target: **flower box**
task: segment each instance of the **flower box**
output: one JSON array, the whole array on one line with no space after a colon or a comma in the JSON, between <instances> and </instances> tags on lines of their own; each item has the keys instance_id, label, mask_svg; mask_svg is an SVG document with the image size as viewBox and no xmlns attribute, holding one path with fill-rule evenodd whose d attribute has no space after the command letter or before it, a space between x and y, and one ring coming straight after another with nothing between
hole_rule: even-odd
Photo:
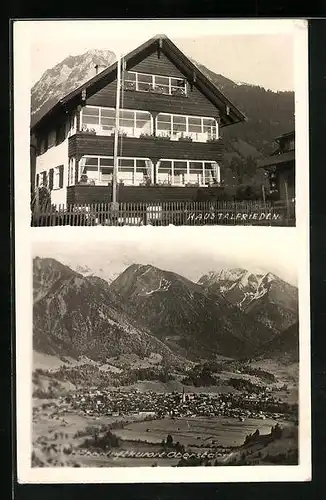
<instances>
[{"instance_id":1,"label":"flower box","mask_svg":"<svg viewBox=\"0 0 326 500\"><path fill-rule=\"evenodd\" d=\"M187 142L191 142L193 141L192 137L188 136L183 136L185 137L179 137L178 141L179 140L180 141Z\"/></svg>"},{"instance_id":2,"label":"flower box","mask_svg":"<svg viewBox=\"0 0 326 500\"><path fill-rule=\"evenodd\" d=\"M124 90L136 90L136 83L134 82L125 81L124 84Z\"/></svg>"},{"instance_id":3,"label":"flower box","mask_svg":"<svg viewBox=\"0 0 326 500\"><path fill-rule=\"evenodd\" d=\"M94 129L83 129L79 132L85 135L96 135L96 130Z\"/></svg>"},{"instance_id":4,"label":"flower box","mask_svg":"<svg viewBox=\"0 0 326 500\"><path fill-rule=\"evenodd\" d=\"M186 92L185 89L181 88L171 88L171 95L184 96L186 96Z\"/></svg>"}]
</instances>

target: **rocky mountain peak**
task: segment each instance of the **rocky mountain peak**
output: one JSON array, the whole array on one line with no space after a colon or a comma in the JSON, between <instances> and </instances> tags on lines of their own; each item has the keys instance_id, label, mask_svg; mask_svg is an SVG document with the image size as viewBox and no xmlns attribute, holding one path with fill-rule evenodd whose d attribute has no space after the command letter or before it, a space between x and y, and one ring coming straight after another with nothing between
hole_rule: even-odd
<instances>
[{"instance_id":1,"label":"rocky mountain peak","mask_svg":"<svg viewBox=\"0 0 326 500\"><path fill-rule=\"evenodd\" d=\"M34 123L40 119L48 110L62 98L96 75L96 71L95 67L97 64L99 73L112 64L116 59L115 54L110 50L92 49L83 54L74 56L69 56L52 68L45 71L39 81L35 83L31 90L31 108L32 122Z\"/></svg>"},{"instance_id":2,"label":"rocky mountain peak","mask_svg":"<svg viewBox=\"0 0 326 500\"><path fill-rule=\"evenodd\" d=\"M198 283L203 287L213 293L222 295L226 300L248 314L253 314L257 317L267 326L275 331L286 328L295 320L297 313L297 288L286 282L271 272L264 272L260 270L248 270L240 268L227 268L217 272L212 271L201 277Z\"/></svg>"},{"instance_id":3,"label":"rocky mountain peak","mask_svg":"<svg viewBox=\"0 0 326 500\"><path fill-rule=\"evenodd\" d=\"M33 294L34 302L38 301L47 294L50 289L54 287L56 283L61 283L65 280L68 280L73 277L78 275L68 267L52 258L41 258L37 256L33 260Z\"/></svg>"},{"instance_id":4,"label":"rocky mountain peak","mask_svg":"<svg viewBox=\"0 0 326 500\"><path fill-rule=\"evenodd\" d=\"M152 265L132 264L115 280L113 282L111 286L117 294L124 296L150 296L154 294L167 292L175 281L173 273L166 272Z\"/></svg>"}]
</instances>

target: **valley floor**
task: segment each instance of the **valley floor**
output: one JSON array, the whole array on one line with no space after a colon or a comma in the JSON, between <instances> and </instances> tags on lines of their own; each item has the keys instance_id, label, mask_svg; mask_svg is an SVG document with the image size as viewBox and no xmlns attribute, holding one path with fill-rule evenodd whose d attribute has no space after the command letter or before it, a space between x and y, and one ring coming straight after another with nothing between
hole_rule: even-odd
<instances>
[{"instance_id":1,"label":"valley floor","mask_svg":"<svg viewBox=\"0 0 326 500\"><path fill-rule=\"evenodd\" d=\"M41 400L35 399L33 421L33 448L32 465L38 467L123 467L146 466L217 465L273 464L296 463L298 445L297 438L297 428L294 422L277 419L248 418L241 421L237 418L227 417L180 417L150 418L142 415L90 416L64 408L55 400ZM271 430L278 424L283 430L283 437L271 438ZM251 443L244 445L247 435L253 436L255 432L259 434Z\"/></svg>"},{"instance_id":2,"label":"valley floor","mask_svg":"<svg viewBox=\"0 0 326 500\"><path fill-rule=\"evenodd\" d=\"M138 360L140 368L134 369L136 382L117 385L119 379L128 382L132 363L114 359L115 366L101 364L86 359L61 361L54 357L37 355L34 361L33 384L32 467L110 467L212 465L216 466L235 465L294 465L298 463L298 389L297 364L285 365L272 361L242 363L231 360L223 360L204 373L201 364L182 373L171 373L166 381L154 379L159 373L156 359ZM140 365L145 362L153 365L151 369ZM151 375L153 379L147 380L144 375Z\"/></svg>"}]
</instances>

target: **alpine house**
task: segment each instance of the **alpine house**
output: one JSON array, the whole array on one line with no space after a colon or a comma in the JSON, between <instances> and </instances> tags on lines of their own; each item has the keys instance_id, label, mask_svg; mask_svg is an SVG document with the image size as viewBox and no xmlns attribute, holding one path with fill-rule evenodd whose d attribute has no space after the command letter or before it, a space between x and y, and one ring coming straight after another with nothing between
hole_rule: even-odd
<instances>
[{"instance_id":1,"label":"alpine house","mask_svg":"<svg viewBox=\"0 0 326 500\"><path fill-rule=\"evenodd\" d=\"M37 186L46 186L51 192L51 203L68 205L85 203L126 202L198 201L218 196L221 191L222 177L221 161L223 155L222 128L245 120L245 116L212 82L209 78L164 35L157 35L143 44L60 100L36 123L31 125L31 136L36 148L35 171L32 175L32 183Z\"/></svg>"},{"instance_id":2,"label":"alpine house","mask_svg":"<svg viewBox=\"0 0 326 500\"><path fill-rule=\"evenodd\" d=\"M277 146L273 154L261 161L259 167L264 169L269 176L271 192L275 194L277 200L289 202L294 202L296 197L295 188L295 131L291 131L275 139Z\"/></svg>"}]
</instances>

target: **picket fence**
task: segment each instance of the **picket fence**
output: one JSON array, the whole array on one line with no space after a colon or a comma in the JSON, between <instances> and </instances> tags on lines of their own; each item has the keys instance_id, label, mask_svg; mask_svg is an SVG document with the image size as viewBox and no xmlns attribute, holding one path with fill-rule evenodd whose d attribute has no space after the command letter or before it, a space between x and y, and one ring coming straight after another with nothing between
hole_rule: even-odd
<instances>
[{"instance_id":1,"label":"picket fence","mask_svg":"<svg viewBox=\"0 0 326 500\"><path fill-rule=\"evenodd\" d=\"M130 225L134 226L149 225L155 225L160 226L171 225L268 225L295 226L295 220L294 207L280 203L276 204L271 202L252 201L240 202L218 201L210 202L173 202L143 203L120 203L115 206L109 203L104 203L50 207L34 210L31 219L31 226L119 226Z\"/></svg>"}]
</instances>

